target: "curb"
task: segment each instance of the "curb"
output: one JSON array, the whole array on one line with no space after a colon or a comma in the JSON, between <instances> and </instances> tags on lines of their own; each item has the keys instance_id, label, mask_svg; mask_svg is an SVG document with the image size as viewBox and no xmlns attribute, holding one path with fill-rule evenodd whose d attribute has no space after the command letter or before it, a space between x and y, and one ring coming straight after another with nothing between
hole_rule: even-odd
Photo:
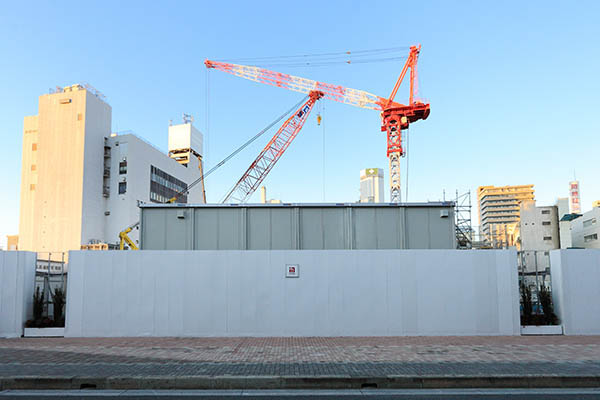
<instances>
[{"instance_id":1,"label":"curb","mask_svg":"<svg viewBox=\"0 0 600 400\"><path fill-rule=\"evenodd\" d=\"M513 388L600 388L600 376L490 376L486 377L476 376L391 376L375 377L341 376L180 376L176 377L150 376L81 377L77 376L20 376L0 378L0 390L70 390L91 389L114 390L173 390L242 389L363 389L367 388L378 389L456 389L475 388L488 389Z\"/></svg>"}]
</instances>

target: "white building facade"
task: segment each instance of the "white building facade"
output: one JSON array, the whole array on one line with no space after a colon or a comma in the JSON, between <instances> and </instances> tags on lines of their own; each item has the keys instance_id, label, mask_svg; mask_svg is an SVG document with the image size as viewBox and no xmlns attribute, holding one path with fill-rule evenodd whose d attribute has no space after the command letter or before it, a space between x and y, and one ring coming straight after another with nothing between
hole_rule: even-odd
<instances>
[{"instance_id":1,"label":"white building facade","mask_svg":"<svg viewBox=\"0 0 600 400\"><path fill-rule=\"evenodd\" d=\"M559 226L560 248L565 249L572 247L571 221L572 217L569 211L569 199L565 197L566 198L558 198L557 203Z\"/></svg>"},{"instance_id":2,"label":"white building facade","mask_svg":"<svg viewBox=\"0 0 600 400\"><path fill-rule=\"evenodd\" d=\"M560 248L560 242L558 216L558 206L543 206L537 207L535 201L527 201L520 204L520 232L521 250L544 250L546 251Z\"/></svg>"},{"instance_id":3,"label":"white building facade","mask_svg":"<svg viewBox=\"0 0 600 400\"><path fill-rule=\"evenodd\" d=\"M189 184L201 177L200 163L199 159L192 156L187 164L182 165L142 139L132 134L109 137L106 141L106 145L110 150L110 176L109 193L106 199L104 226L103 236L99 241L115 245L119 240L119 232L139 221L139 203L164 203L181 192L187 190ZM190 189L189 193L178 198L176 202L187 203L203 203L203 188L200 184ZM139 241L138 230L134 230L128 235L132 240Z\"/></svg>"},{"instance_id":4,"label":"white building facade","mask_svg":"<svg viewBox=\"0 0 600 400\"><path fill-rule=\"evenodd\" d=\"M571 221L571 228L573 247L596 249L600 249L600 207L596 207L581 216Z\"/></svg>"}]
</instances>

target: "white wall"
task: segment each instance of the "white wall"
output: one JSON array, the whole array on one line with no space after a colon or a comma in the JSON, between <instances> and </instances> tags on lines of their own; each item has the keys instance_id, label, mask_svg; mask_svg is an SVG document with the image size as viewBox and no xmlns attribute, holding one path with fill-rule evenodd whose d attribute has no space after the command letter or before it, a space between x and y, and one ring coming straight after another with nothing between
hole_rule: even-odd
<instances>
[{"instance_id":1,"label":"white wall","mask_svg":"<svg viewBox=\"0 0 600 400\"><path fill-rule=\"evenodd\" d=\"M26 320L32 317L33 311L32 309L35 275L36 254L31 252L15 251L0 251L0 337L22 337L24 324Z\"/></svg>"},{"instance_id":2,"label":"white wall","mask_svg":"<svg viewBox=\"0 0 600 400\"><path fill-rule=\"evenodd\" d=\"M336 336L377 335L519 335L519 315L516 252L510 250L494 251L420 250L275 250L233 251L79 251L71 252L65 335L69 337L136 336ZM292 263L300 264L300 278L285 278L285 265Z\"/></svg>"},{"instance_id":3,"label":"white wall","mask_svg":"<svg viewBox=\"0 0 600 400\"><path fill-rule=\"evenodd\" d=\"M551 250L551 271L553 300L556 312L563 326L564 333L568 335L600 335L600 250L583 249Z\"/></svg>"}]
</instances>

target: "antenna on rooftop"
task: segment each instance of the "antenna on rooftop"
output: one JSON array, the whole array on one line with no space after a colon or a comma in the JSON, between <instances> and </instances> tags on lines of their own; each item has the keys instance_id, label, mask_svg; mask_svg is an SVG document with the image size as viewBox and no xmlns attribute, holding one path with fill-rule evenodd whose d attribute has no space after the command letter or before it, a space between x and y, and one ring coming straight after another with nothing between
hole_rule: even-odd
<instances>
[{"instance_id":1,"label":"antenna on rooftop","mask_svg":"<svg viewBox=\"0 0 600 400\"><path fill-rule=\"evenodd\" d=\"M194 119L192 115L190 114L183 113L182 115L183 123L186 124L190 123L189 124L193 123Z\"/></svg>"}]
</instances>

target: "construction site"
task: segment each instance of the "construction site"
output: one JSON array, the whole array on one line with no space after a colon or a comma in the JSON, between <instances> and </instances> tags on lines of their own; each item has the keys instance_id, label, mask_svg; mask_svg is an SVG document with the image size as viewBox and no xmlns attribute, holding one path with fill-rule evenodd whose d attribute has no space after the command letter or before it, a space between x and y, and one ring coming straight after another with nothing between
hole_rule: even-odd
<instances>
[{"instance_id":1,"label":"construction site","mask_svg":"<svg viewBox=\"0 0 600 400\"><path fill-rule=\"evenodd\" d=\"M471 192L459 193L434 201L408 201L408 162L401 164L409 152L406 137L409 127L430 117L430 103L419 99L417 68L421 45L407 47L404 62L386 98L360 90L270 70L260 66L205 59L204 67L268 86L274 91L284 89L303 94L298 101L256 133L234 145L210 168L205 167L204 136L188 113L180 123L168 122L168 153L159 149L131 131L111 132L112 110L101 92L87 84L58 87L39 97L38 114L25 117L18 258L3 257L23 285L5 287L27 306L16 312L9 334L20 336L25 322L25 336L40 334L30 329L58 329L56 336L81 337L128 336L269 336L522 335L524 325L541 318L549 287L572 291L563 280L565 266L580 258L547 251L519 252L502 242L503 250L493 250L488 241L476 241L471 220ZM385 135L388 169L366 168L360 171L360 201L324 202L299 202L289 197L268 200L266 181L286 153L294 152L294 144L313 111L317 109L316 124L323 122L318 103L330 101L379 113L380 123L372 129ZM479 218L487 223L507 218L517 221L521 200L533 200L533 184L515 188L479 187L478 196L487 202ZM211 192L210 180L223 166L262 141L266 143L217 204L206 201L219 195ZM600 327L581 318L566 325L556 325L557 318L547 316L548 329L552 334L597 332ZM358 61L373 61L398 48L359 52ZM543 209L538 218L535 206L528 205L531 221L547 227L550 210ZM316 55L318 62L341 62L350 52L335 56ZM109 311L98 301L109 288ZM387 176L389 201L385 201L383 178ZM520 304L531 304L531 311L522 314ZM33 320L29 308L32 299L37 306ZM250 202L260 188L261 203ZM589 254L580 261L587 265L594 256ZM62 152L73 156L56 158ZM555 302L569 308L556 296ZM156 303L167 298L165 307Z\"/></svg>"},{"instance_id":2,"label":"construction site","mask_svg":"<svg viewBox=\"0 0 600 400\"><path fill-rule=\"evenodd\" d=\"M238 179L232 180L233 185L219 203L244 207L262 185L263 204L267 202L264 182L286 152L294 152L293 143L316 107L318 126L323 120L317 103L330 101L378 112L382 122L372 130L383 132L386 138L385 154L388 160L389 201L384 200L382 171L378 169L381 181L377 186L377 203L366 193L367 204L355 207L353 198L321 208L323 232L344 229L358 238L363 230L357 224L360 218L353 213L368 209L380 214L396 208L393 224L397 239L382 240L373 248L422 248L467 249L471 247L470 194L434 203L408 203L408 170L401 171L401 161L408 153L405 138L410 124L429 118L430 104L419 99L417 68L421 45L406 48L377 49L354 52L316 54L311 62L317 66L356 62L379 62L389 60L404 60L399 76L392 82L389 96L383 97L368 92L270 70L263 67L208 60L203 63L207 71L216 70L255 82L300 93L305 96L257 133L230 150L229 154L207 169L204 160L204 136L194 125L194 117L184 113L182 123L168 125L168 155L130 131L111 132L111 109L102 93L88 84L59 87L40 97L38 115L26 117L24 130L19 249L57 254L78 249L95 250L142 249L140 231L158 233L144 227L139 210L151 205L146 214L163 204L168 208L184 204L196 207L206 203L211 175L253 144L259 144L272 131L270 139ZM273 208L288 213L304 206L290 198ZM290 217L292 222L279 222L281 230L290 233L299 229L300 219ZM425 209L435 209L438 215L412 220L411 215ZM54 160L53 152L60 148L78 156ZM351 210L353 215L344 219L336 216L335 207ZM368 230L377 236L386 236L385 229L376 225ZM342 248L362 248L347 237ZM326 244L314 247L297 244L291 248L328 248ZM215 215L223 211L218 207L204 208ZM288 57L282 65L293 66L296 59ZM429 228L441 221L444 226L442 230ZM430 237L427 241L407 237ZM270 63L282 61L268 57ZM381 226L386 219L380 216ZM448 231L454 232L449 240ZM265 226L275 224L264 221ZM249 228L235 225L241 230Z\"/></svg>"}]
</instances>

